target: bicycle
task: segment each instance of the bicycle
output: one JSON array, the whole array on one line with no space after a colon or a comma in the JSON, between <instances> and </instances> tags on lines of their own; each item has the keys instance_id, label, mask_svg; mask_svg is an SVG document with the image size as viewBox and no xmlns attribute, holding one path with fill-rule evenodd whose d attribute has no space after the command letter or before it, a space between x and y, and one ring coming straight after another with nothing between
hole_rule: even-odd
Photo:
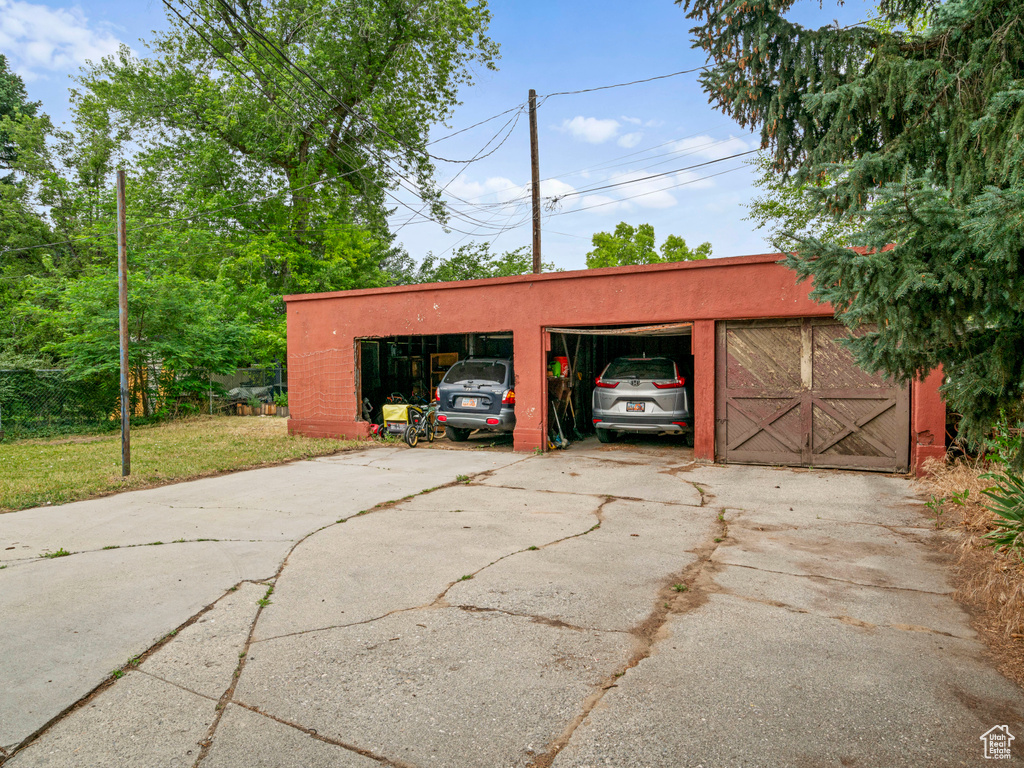
<instances>
[{"instance_id":1,"label":"bicycle","mask_svg":"<svg viewBox=\"0 0 1024 768\"><path fill-rule=\"evenodd\" d=\"M435 402L424 408L414 405L408 406L408 417L409 423L404 432L404 440L409 447L415 447L422 436L432 443L439 435L437 417L438 404ZM440 427L441 432L443 435L443 427Z\"/></svg>"}]
</instances>

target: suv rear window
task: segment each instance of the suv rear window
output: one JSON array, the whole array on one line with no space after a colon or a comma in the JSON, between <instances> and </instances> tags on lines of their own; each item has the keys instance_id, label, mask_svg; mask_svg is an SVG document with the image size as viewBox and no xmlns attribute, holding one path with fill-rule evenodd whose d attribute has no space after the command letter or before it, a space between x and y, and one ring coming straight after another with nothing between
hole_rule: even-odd
<instances>
[{"instance_id":1,"label":"suv rear window","mask_svg":"<svg viewBox=\"0 0 1024 768\"><path fill-rule=\"evenodd\" d=\"M665 358L620 358L613 361L608 367L602 377L608 379L644 379L661 380L674 379L676 375L674 363L670 360Z\"/></svg>"},{"instance_id":2,"label":"suv rear window","mask_svg":"<svg viewBox=\"0 0 1024 768\"><path fill-rule=\"evenodd\" d=\"M443 383L450 383L466 381L485 381L499 383L504 383L506 375L506 364L498 362L462 361L453 365L443 379Z\"/></svg>"}]
</instances>

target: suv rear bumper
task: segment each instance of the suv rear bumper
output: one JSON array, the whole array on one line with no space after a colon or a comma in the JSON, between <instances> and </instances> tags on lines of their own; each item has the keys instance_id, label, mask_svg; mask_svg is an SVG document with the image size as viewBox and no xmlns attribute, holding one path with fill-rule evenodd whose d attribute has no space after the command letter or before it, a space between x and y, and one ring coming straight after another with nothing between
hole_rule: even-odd
<instances>
[{"instance_id":1,"label":"suv rear bumper","mask_svg":"<svg viewBox=\"0 0 1024 768\"><path fill-rule=\"evenodd\" d=\"M643 433L657 433L661 432L682 433L693 431L693 422L692 415L687 411L659 414L657 420L640 416L626 416L622 414L595 412L593 426L597 429L606 429L620 431Z\"/></svg>"},{"instance_id":2,"label":"suv rear bumper","mask_svg":"<svg viewBox=\"0 0 1024 768\"><path fill-rule=\"evenodd\" d=\"M481 429L502 432L514 431L515 423L515 414L513 409L502 409L499 414L487 413L473 414L438 411L440 425L474 430ZM497 419L497 424L488 424L487 419ZM439 417L444 416L444 421Z\"/></svg>"}]
</instances>

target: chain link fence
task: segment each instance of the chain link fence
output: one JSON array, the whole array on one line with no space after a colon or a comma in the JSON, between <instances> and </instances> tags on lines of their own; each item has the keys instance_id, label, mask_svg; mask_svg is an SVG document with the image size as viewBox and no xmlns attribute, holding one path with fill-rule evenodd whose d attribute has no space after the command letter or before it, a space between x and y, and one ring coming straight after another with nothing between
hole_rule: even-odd
<instances>
[{"instance_id":1,"label":"chain link fence","mask_svg":"<svg viewBox=\"0 0 1024 768\"><path fill-rule=\"evenodd\" d=\"M279 366L273 367L259 367L239 368L232 374L223 375L217 374L210 376L209 399L209 413L237 413L237 405L244 405L253 407L259 404L270 404L281 401L287 392L287 377L285 369Z\"/></svg>"},{"instance_id":2,"label":"chain link fence","mask_svg":"<svg viewBox=\"0 0 1024 768\"><path fill-rule=\"evenodd\" d=\"M58 369L36 370L0 370L0 440L7 441L35 437L92 433L118 429L120 422L119 382L115 376L83 380L72 377L68 371ZM160 387L158 376L152 376L144 397L139 397L138 387L133 385L133 421L178 417L193 413L230 414L239 413L238 405L281 402L287 390L287 378L283 368L275 366L240 368L232 374L203 376L204 382L197 387L195 376L188 377L193 383L186 392L169 393Z\"/></svg>"},{"instance_id":3,"label":"chain link fence","mask_svg":"<svg viewBox=\"0 0 1024 768\"><path fill-rule=\"evenodd\" d=\"M72 379L65 370L0 370L0 440L100 431L117 423L118 415L117 381L92 380L88 381Z\"/></svg>"}]
</instances>

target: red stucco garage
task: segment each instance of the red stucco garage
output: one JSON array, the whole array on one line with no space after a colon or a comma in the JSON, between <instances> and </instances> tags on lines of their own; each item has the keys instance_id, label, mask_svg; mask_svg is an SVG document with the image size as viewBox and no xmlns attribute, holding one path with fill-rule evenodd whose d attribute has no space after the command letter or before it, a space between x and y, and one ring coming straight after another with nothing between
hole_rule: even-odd
<instances>
[{"instance_id":1,"label":"red stucco garage","mask_svg":"<svg viewBox=\"0 0 1024 768\"><path fill-rule=\"evenodd\" d=\"M903 388L869 375L853 364L839 340L846 330L834 320L832 309L808 298L809 284L796 284L794 273L781 265L778 253L690 262L580 271L284 297L287 305L290 432L313 436L366 436L370 425L361 416L362 383L382 362L410 361L399 374L431 381L432 350L461 348L462 354L513 354L516 374L515 450L530 451L548 446L548 361L567 341L605 333L601 338L622 344L622 335L646 339L643 344L672 344L692 361L694 388L694 449L696 458L721 461L905 471L944 453L945 409L938 392L939 372ZM382 343L393 354L381 358L377 351Z\"/></svg>"}]
</instances>

